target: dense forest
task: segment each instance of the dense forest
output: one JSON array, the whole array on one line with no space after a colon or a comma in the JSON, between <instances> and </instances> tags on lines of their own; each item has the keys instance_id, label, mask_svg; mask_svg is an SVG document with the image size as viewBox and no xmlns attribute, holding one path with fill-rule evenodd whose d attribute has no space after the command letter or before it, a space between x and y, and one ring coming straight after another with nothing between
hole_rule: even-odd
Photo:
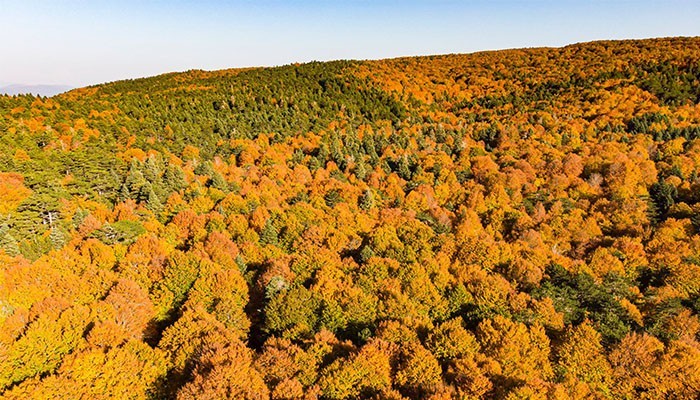
<instances>
[{"instance_id":1,"label":"dense forest","mask_svg":"<svg viewBox=\"0 0 700 400\"><path fill-rule=\"evenodd\" d=\"M54 97L0 96L0 397L10 399L503 399L697 399L700 392L700 37L635 41L604 41L570 46L372 61L344 61L210 72L196 70L82 88Z\"/></svg>"}]
</instances>

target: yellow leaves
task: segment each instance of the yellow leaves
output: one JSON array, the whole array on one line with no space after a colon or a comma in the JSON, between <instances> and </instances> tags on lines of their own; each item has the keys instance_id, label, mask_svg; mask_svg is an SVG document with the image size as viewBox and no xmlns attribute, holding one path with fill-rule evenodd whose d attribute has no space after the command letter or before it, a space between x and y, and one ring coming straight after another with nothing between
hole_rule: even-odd
<instances>
[{"instance_id":1,"label":"yellow leaves","mask_svg":"<svg viewBox=\"0 0 700 400\"><path fill-rule=\"evenodd\" d=\"M305 393L304 388L300 382L296 379L288 379L283 381L276 385L271 395L271 399L276 400L288 400L299 399L304 398Z\"/></svg>"},{"instance_id":2,"label":"yellow leaves","mask_svg":"<svg viewBox=\"0 0 700 400\"><path fill-rule=\"evenodd\" d=\"M144 162L147 158L147 154L142 150L138 148L130 148L120 153L120 158L127 163L134 159Z\"/></svg>"},{"instance_id":3,"label":"yellow leaves","mask_svg":"<svg viewBox=\"0 0 700 400\"><path fill-rule=\"evenodd\" d=\"M647 189L640 186L643 181L642 172L637 163L629 159L623 155L619 155L608 168L608 172L606 177L606 181L611 191L612 199L625 199L632 196L643 194Z\"/></svg>"},{"instance_id":4,"label":"yellow leaves","mask_svg":"<svg viewBox=\"0 0 700 400\"><path fill-rule=\"evenodd\" d=\"M332 399L346 399L358 397L362 392L375 392L391 387L391 366L386 344L378 339L364 346L358 353L353 355L348 359L341 359L337 360L324 369L318 383L325 398Z\"/></svg>"},{"instance_id":5,"label":"yellow leaves","mask_svg":"<svg viewBox=\"0 0 700 400\"><path fill-rule=\"evenodd\" d=\"M399 239L395 228L389 225L384 225L379 227L372 233L371 242L373 249L381 254L392 250L396 252L401 252L404 246L400 239Z\"/></svg>"},{"instance_id":6,"label":"yellow leaves","mask_svg":"<svg viewBox=\"0 0 700 400\"><path fill-rule=\"evenodd\" d=\"M666 353L661 357L659 369L661 377L657 391L679 399L691 399L695 397L700 390L700 345L697 341L678 340L670 343Z\"/></svg>"},{"instance_id":7,"label":"yellow leaves","mask_svg":"<svg viewBox=\"0 0 700 400\"><path fill-rule=\"evenodd\" d=\"M116 258L113 249L96 239L87 239L81 246L81 251L83 255L89 257L90 263L98 268L109 269L113 267L116 263Z\"/></svg>"},{"instance_id":8,"label":"yellow leaves","mask_svg":"<svg viewBox=\"0 0 700 400\"><path fill-rule=\"evenodd\" d=\"M655 105L654 96L646 92L634 85L624 86L621 90L611 91L600 91L602 98L592 106L587 116L597 117L604 123L612 123L621 121L625 116L653 112L658 111L658 106ZM614 82L608 82L608 84L614 84Z\"/></svg>"},{"instance_id":9,"label":"yellow leaves","mask_svg":"<svg viewBox=\"0 0 700 400\"><path fill-rule=\"evenodd\" d=\"M271 383L273 386L279 383L288 382L305 369L309 368L314 373L316 366L313 360L309 359L303 350L289 340L284 339L270 338L265 344L262 354L256 361L256 367L263 372L263 376L266 382ZM284 386L292 386L288 384Z\"/></svg>"},{"instance_id":10,"label":"yellow leaves","mask_svg":"<svg viewBox=\"0 0 700 400\"><path fill-rule=\"evenodd\" d=\"M222 337L213 336L211 341L206 343L199 356L193 372L194 379L183 386L176 395L178 400L200 399L211 400L226 398L249 400L261 400L269 398L269 391L259 373L252 364L252 355L250 350L241 342L237 338L226 342L221 341Z\"/></svg>"},{"instance_id":11,"label":"yellow leaves","mask_svg":"<svg viewBox=\"0 0 700 400\"><path fill-rule=\"evenodd\" d=\"M628 299L624 298L619 300L619 304L626 310L628 314L630 319L634 321L640 326L644 326L643 317L639 309L631 302Z\"/></svg>"},{"instance_id":12,"label":"yellow leaves","mask_svg":"<svg viewBox=\"0 0 700 400\"><path fill-rule=\"evenodd\" d=\"M25 120L24 119L24 124L27 129L31 132L33 133L46 130L47 128L44 123L44 118L42 117L34 117L36 118L32 118Z\"/></svg>"},{"instance_id":13,"label":"yellow leaves","mask_svg":"<svg viewBox=\"0 0 700 400\"><path fill-rule=\"evenodd\" d=\"M8 214L15 211L20 204L31 194L31 190L25 187L23 183L24 179L22 175L15 173L6 173L0 172L0 214Z\"/></svg>"},{"instance_id":14,"label":"yellow leaves","mask_svg":"<svg viewBox=\"0 0 700 400\"><path fill-rule=\"evenodd\" d=\"M110 291L104 302L114 307L114 321L116 325L123 329L125 333L139 340L149 336L152 332L148 332L150 322L155 315L155 310L146 290L140 287L137 283L127 280L120 280Z\"/></svg>"},{"instance_id":15,"label":"yellow leaves","mask_svg":"<svg viewBox=\"0 0 700 400\"><path fill-rule=\"evenodd\" d=\"M693 339L672 340L666 348L658 339L650 335L631 333L624 338L609 355L617 385L615 391L618 396L633 396L645 399L665 398L692 399L696 397L700 386L700 345Z\"/></svg>"},{"instance_id":16,"label":"yellow leaves","mask_svg":"<svg viewBox=\"0 0 700 400\"><path fill-rule=\"evenodd\" d=\"M67 276L62 276L61 272L53 268L46 260L28 265L24 265L19 263L13 265L9 264L4 272L3 284L0 288L4 299L13 307L29 309L35 303L53 295L60 295L53 290L58 289L65 284L65 279L70 278Z\"/></svg>"},{"instance_id":17,"label":"yellow leaves","mask_svg":"<svg viewBox=\"0 0 700 400\"><path fill-rule=\"evenodd\" d=\"M489 182L491 180L497 179L499 170L499 166L493 161L491 157L487 156L479 156L472 158L471 168L475 178L478 182L483 183Z\"/></svg>"},{"instance_id":18,"label":"yellow leaves","mask_svg":"<svg viewBox=\"0 0 700 400\"><path fill-rule=\"evenodd\" d=\"M534 314L534 319L536 322L549 329L560 330L564 328L564 318L563 313L557 311L554 306L552 299L546 296L545 298L537 300L531 299L527 307L531 308Z\"/></svg>"},{"instance_id":19,"label":"yellow leaves","mask_svg":"<svg viewBox=\"0 0 700 400\"><path fill-rule=\"evenodd\" d=\"M419 212L422 211L426 211L437 206L434 190L428 185L420 185L419 187L409 193L405 200L404 205L405 207Z\"/></svg>"},{"instance_id":20,"label":"yellow leaves","mask_svg":"<svg viewBox=\"0 0 700 400\"><path fill-rule=\"evenodd\" d=\"M611 368L603 352L603 348L600 342L601 338L599 334L587 320L575 328L569 328L564 342L557 352L558 364L566 385L569 386L579 381L588 385L592 391L603 396L609 395L612 386L611 375Z\"/></svg>"},{"instance_id":21,"label":"yellow leaves","mask_svg":"<svg viewBox=\"0 0 700 400\"><path fill-rule=\"evenodd\" d=\"M684 151L684 147L687 142L685 138L681 137L680 137L664 142L662 146L661 145L661 150L665 156L676 156L680 154Z\"/></svg>"},{"instance_id":22,"label":"yellow leaves","mask_svg":"<svg viewBox=\"0 0 700 400\"><path fill-rule=\"evenodd\" d=\"M186 145L183 150L181 156L182 160L189 160L198 159L199 157L200 151L199 149L195 147L190 145Z\"/></svg>"},{"instance_id":23,"label":"yellow leaves","mask_svg":"<svg viewBox=\"0 0 700 400\"><path fill-rule=\"evenodd\" d=\"M405 197L405 193L402 187L402 180L399 176L393 173L386 178L386 185L384 191L389 200L395 204L399 204L403 203Z\"/></svg>"},{"instance_id":24,"label":"yellow leaves","mask_svg":"<svg viewBox=\"0 0 700 400\"><path fill-rule=\"evenodd\" d=\"M601 278L610 273L615 273L621 276L626 274L623 263L608 249L599 247L594 252L591 260L589 266L593 276L596 277Z\"/></svg>"},{"instance_id":25,"label":"yellow leaves","mask_svg":"<svg viewBox=\"0 0 700 400\"><path fill-rule=\"evenodd\" d=\"M64 356L75 348L82 339L83 332L88 322L89 310L85 306L71 308L61 313L56 321L48 316L42 316L30 324L22 337L12 344L0 361L0 388L5 388L10 385L21 381L26 378L51 372L59 366Z\"/></svg>"},{"instance_id":26,"label":"yellow leaves","mask_svg":"<svg viewBox=\"0 0 700 400\"><path fill-rule=\"evenodd\" d=\"M476 354L479 351L480 347L473 334L463 327L461 318L456 318L443 323L430 334L427 341L427 346L431 353L440 360L447 360L454 359Z\"/></svg>"},{"instance_id":27,"label":"yellow leaves","mask_svg":"<svg viewBox=\"0 0 700 400\"><path fill-rule=\"evenodd\" d=\"M216 201L208 196L197 196L190 204L192 211L199 214L203 214L207 213L213 209Z\"/></svg>"},{"instance_id":28,"label":"yellow leaves","mask_svg":"<svg viewBox=\"0 0 700 400\"><path fill-rule=\"evenodd\" d=\"M586 46L353 64L347 68L372 88L388 91L408 108L409 119L367 123L347 105L309 132L234 132L224 119L215 128L257 139L196 139L183 149L172 142L193 119L178 128L166 120L141 130L154 113L124 116L114 104L135 93L110 94L100 89L79 90L63 97L61 104L99 94L100 100L78 111L43 100L5 112L4 127L11 136L48 134L53 142L41 150L7 148L9 164L28 169L58 151L113 143L105 134L115 135L118 159L147 161L153 192L166 207L156 216L134 200L111 205L115 192L96 201L81 197L84 180L77 171L52 178L76 197L59 200L60 225L73 239L60 251L54 251L34 262L0 254L0 378L16 398L274 398L476 399L481 398L697 398L699 320L689 305L700 291L700 239L690 218L698 212L696 172L700 170L700 143L695 139L658 137L700 124L700 107L693 105L659 107L659 101L627 79L603 79L600 64L635 75L635 62L647 62L638 45L606 44ZM12 238L28 256L34 243L25 217L45 211L17 174L0 173L0 226L6 213ZM168 102L187 92L205 90L220 107L245 105L237 96L215 94L218 85L200 86L193 79L229 77L237 73L191 73L171 77L182 86L166 89ZM675 206L651 224L647 189L660 177L679 191ZM138 239L108 245L96 238L115 220L145 227ZM646 330L664 339L633 333L604 349L592 324L602 333ZM631 119L655 111L668 118L647 123L651 133L630 133ZM263 100L293 113L303 109L302 100L272 94ZM584 271L600 282L610 273L622 276L613 287L589 286ZM160 181L164 160L175 167L170 184ZM495 138L482 139L476 134L493 123ZM85 304L86 315L69 321L68 314ZM563 322L587 317L595 319L574 327ZM120 125L100 135L93 125ZM682 54L697 54L695 42L689 41ZM225 179L214 186L210 167ZM553 265L562 265L562 273L545 273ZM123 177L114 176L107 186L120 185ZM150 94L152 107L160 107L158 96ZM260 332L269 339L260 350ZM561 284L564 269L572 276ZM155 335L152 327L167 327Z\"/></svg>"},{"instance_id":29,"label":"yellow leaves","mask_svg":"<svg viewBox=\"0 0 700 400\"><path fill-rule=\"evenodd\" d=\"M31 160L30 156L23 150L18 148L15 152L13 159L18 162L23 163Z\"/></svg>"},{"instance_id":30,"label":"yellow leaves","mask_svg":"<svg viewBox=\"0 0 700 400\"><path fill-rule=\"evenodd\" d=\"M497 316L492 319L486 320L479 324L477 336L482 347L484 354L490 357L497 363L498 367L494 372L499 375L516 381L535 382L549 379L553 374L552 368L549 362L549 341L541 325L535 325L529 328L523 324L511 321L501 316Z\"/></svg>"},{"instance_id":31,"label":"yellow leaves","mask_svg":"<svg viewBox=\"0 0 700 400\"><path fill-rule=\"evenodd\" d=\"M402 361L398 365L394 380L396 385L416 397L423 397L427 394L436 392L442 383L440 366L434 355L429 351L419 344L415 343L402 348L401 354Z\"/></svg>"},{"instance_id":32,"label":"yellow leaves","mask_svg":"<svg viewBox=\"0 0 700 400\"><path fill-rule=\"evenodd\" d=\"M10 112L11 115L14 115L22 113L26 111L26 108L23 106L19 106L11 109Z\"/></svg>"},{"instance_id":33,"label":"yellow leaves","mask_svg":"<svg viewBox=\"0 0 700 400\"><path fill-rule=\"evenodd\" d=\"M58 397L76 398L86 396L92 399L106 399L115 398L141 400L149 398L149 392L153 384L166 373L166 364L162 354L159 350L152 349L143 342L131 341L123 346L117 347L106 352L101 349L92 349L70 356L59 371L57 375L49 376L39 383L39 389L51 393Z\"/></svg>"},{"instance_id":34,"label":"yellow leaves","mask_svg":"<svg viewBox=\"0 0 700 400\"><path fill-rule=\"evenodd\" d=\"M264 207L257 207L253 212L250 217L250 225L258 231L261 231L266 224L270 217L269 211Z\"/></svg>"},{"instance_id":35,"label":"yellow leaves","mask_svg":"<svg viewBox=\"0 0 700 400\"><path fill-rule=\"evenodd\" d=\"M236 266L226 269L216 264L211 264L210 269L200 268L199 277L189 291L185 307L196 309L204 309L210 312L222 323L227 327L230 333L242 338L246 337L250 325L250 321L245 313L244 308L248 302L248 287L245 280Z\"/></svg>"}]
</instances>

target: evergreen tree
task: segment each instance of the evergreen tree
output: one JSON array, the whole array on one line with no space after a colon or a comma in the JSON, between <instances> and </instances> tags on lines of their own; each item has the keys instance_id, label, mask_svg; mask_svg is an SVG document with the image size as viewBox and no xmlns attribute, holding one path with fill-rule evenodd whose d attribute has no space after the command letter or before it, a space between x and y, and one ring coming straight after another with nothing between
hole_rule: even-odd
<instances>
[{"instance_id":1,"label":"evergreen tree","mask_svg":"<svg viewBox=\"0 0 700 400\"><path fill-rule=\"evenodd\" d=\"M154 190L152 185L149 183L147 183L142 186L140 191L138 200L146 204L146 208L155 213L161 212L162 208L162 204L160 200Z\"/></svg>"},{"instance_id":2,"label":"evergreen tree","mask_svg":"<svg viewBox=\"0 0 700 400\"><path fill-rule=\"evenodd\" d=\"M163 175L162 180L165 187L168 192L178 192L183 189L187 186L186 178L184 173L181 168L175 165L170 164L166 169Z\"/></svg>"},{"instance_id":3,"label":"evergreen tree","mask_svg":"<svg viewBox=\"0 0 700 400\"><path fill-rule=\"evenodd\" d=\"M162 167L156 157L149 157L144 164L143 171L143 175L145 179L149 182L154 183L160 180L161 170L162 172Z\"/></svg>"},{"instance_id":4,"label":"evergreen tree","mask_svg":"<svg viewBox=\"0 0 700 400\"><path fill-rule=\"evenodd\" d=\"M16 256L20 254L20 250L17 242L14 237L10 233L10 229L8 225L4 224L0 226L0 250L2 250L8 255L12 256Z\"/></svg>"},{"instance_id":5,"label":"evergreen tree","mask_svg":"<svg viewBox=\"0 0 700 400\"><path fill-rule=\"evenodd\" d=\"M272 218L269 218L266 222L261 231L260 236L260 240L261 244L265 244L278 245L279 239L279 231L272 221Z\"/></svg>"},{"instance_id":6,"label":"evergreen tree","mask_svg":"<svg viewBox=\"0 0 700 400\"><path fill-rule=\"evenodd\" d=\"M367 168L363 158L360 156L357 160L355 167L355 172L354 170L355 175L358 179L363 180L366 178L367 172Z\"/></svg>"},{"instance_id":7,"label":"evergreen tree","mask_svg":"<svg viewBox=\"0 0 700 400\"><path fill-rule=\"evenodd\" d=\"M362 195L359 199L359 205L360 209L367 211L374 207L375 203L374 196L373 192L369 189L366 189Z\"/></svg>"},{"instance_id":8,"label":"evergreen tree","mask_svg":"<svg viewBox=\"0 0 700 400\"><path fill-rule=\"evenodd\" d=\"M53 248L58 250L65 246L67 239L65 232L59 227L53 227L50 232L49 239Z\"/></svg>"},{"instance_id":9,"label":"evergreen tree","mask_svg":"<svg viewBox=\"0 0 700 400\"><path fill-rule=\"evenodd\" d=\"M228 183L220 173L216 172L214 172L211 178L210 182L210 186L214 188L218 189L226 193L227 192L229 191L229 187Z\"/></svg>"}]
</instances>

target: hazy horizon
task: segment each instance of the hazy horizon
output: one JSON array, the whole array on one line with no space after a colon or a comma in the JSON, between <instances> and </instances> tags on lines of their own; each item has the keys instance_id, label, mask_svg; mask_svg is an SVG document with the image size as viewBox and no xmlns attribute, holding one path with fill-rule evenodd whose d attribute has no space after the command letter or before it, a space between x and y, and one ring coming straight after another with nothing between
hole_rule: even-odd
<instances>
[{"instance_id":1,"label":"hazy horizon","mask_svg":"<svg viewBox=\"0 0 700 400\"><path fill-rule=\"evenodd\" d=\"M341 59L380 59L407 56L471 52L526 47L556 47L574 43L608 39L638 39L659 37L700 35L700 2L676 0L662 3L655 1L593 1L582 4L571 1L429 1L324 1L320 2L302 1L208 1L140 2L129 0L118 4L75 0L47 1L8 1L0 7L0 34L18 39L0 42L0 53L6 61L0 64L0 84L84 86L117 80L137 78L193 69L213 70Z\"/></svg>"}]
</instances>

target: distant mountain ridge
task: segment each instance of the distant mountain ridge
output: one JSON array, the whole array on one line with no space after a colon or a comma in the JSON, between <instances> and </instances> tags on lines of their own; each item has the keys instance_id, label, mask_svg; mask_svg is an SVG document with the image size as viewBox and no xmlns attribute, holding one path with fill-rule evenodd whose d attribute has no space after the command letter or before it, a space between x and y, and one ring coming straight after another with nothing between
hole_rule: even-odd
<instances>
[{"instance_id":1,"label":"distant mountain ridge","mask_svg":"<svg viewBox=\"0 0 700 400\"><path fill-rule=\"evenodd\" d=\"M11 84L0 87L0 94L14 95L25 94L31 94L50 97L67 91L73 88L72 86L64 85L46 85L40 84L36 85L14 84Z\"/></svg>"}]
</instances>

